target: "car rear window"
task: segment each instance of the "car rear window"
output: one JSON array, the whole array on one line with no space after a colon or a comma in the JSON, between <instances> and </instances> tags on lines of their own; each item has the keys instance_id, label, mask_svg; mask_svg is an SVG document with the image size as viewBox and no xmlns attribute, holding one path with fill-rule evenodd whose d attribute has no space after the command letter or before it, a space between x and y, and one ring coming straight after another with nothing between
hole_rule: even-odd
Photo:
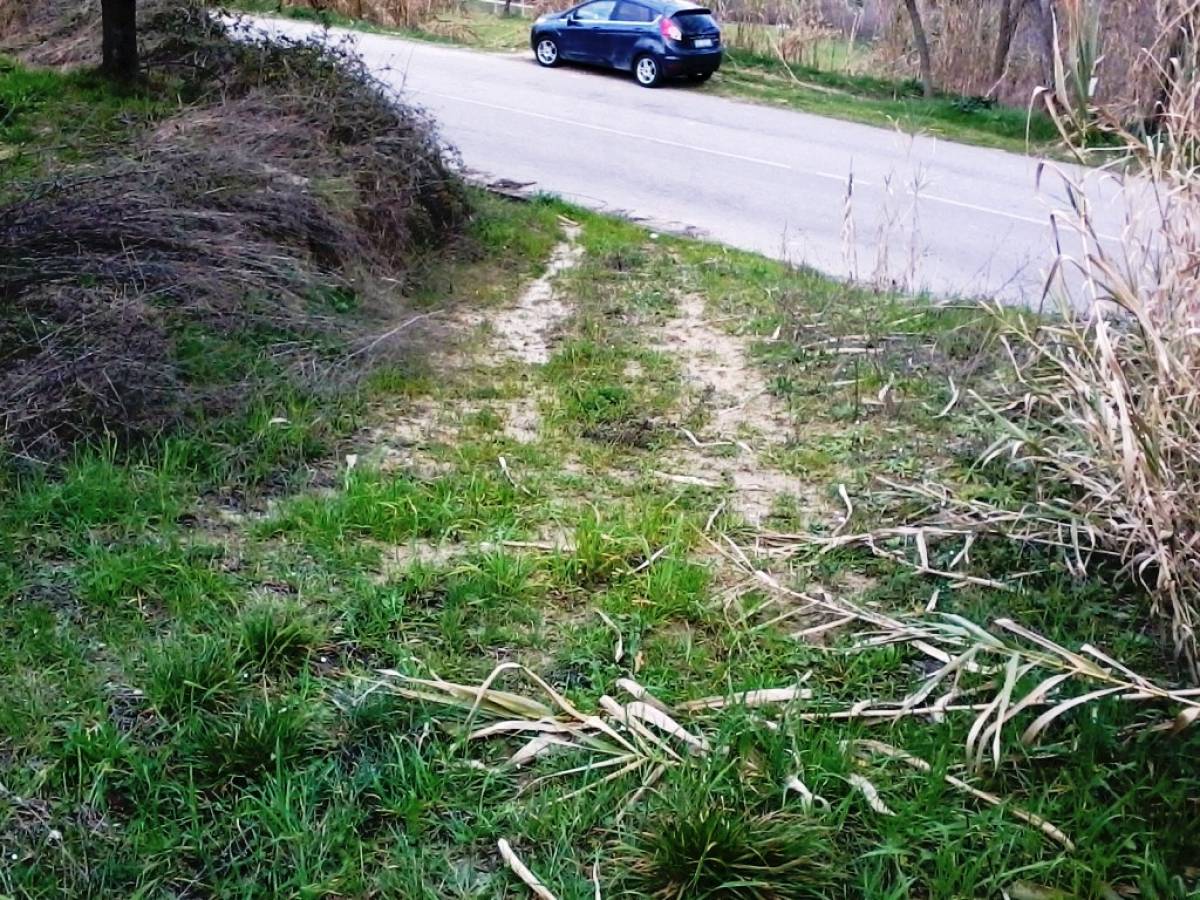
<instances>
[{"instance_id":1,"label":"car rear window","mask_svg":"<svg viewBox=\"0 0 1200 900\"><path fill-rule=\"evenodd\" d=\"M655 16L650 9L639 4L624 0L618 2L611 17L613 21L628 22L643 22L648 23L654 20Z\"/></svg>"},{"instance_id":2,"label":"car rear window","mask_svg":"<svg viewBox=\"0 0 1200 900\"><path fill-rule=\"evenodd\" d=\"M718 27L709 9L696 8L677 11L672 15L672 19L678 24L682 32L686 35L709 33L717 31Z\"/></svg>"}]
</instances>

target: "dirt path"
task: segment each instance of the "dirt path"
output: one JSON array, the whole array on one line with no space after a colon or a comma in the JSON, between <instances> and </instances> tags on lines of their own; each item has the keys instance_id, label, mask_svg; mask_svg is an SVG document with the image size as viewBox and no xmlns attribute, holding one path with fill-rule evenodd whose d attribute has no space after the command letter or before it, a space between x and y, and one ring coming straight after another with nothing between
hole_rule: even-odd
<instances>
[{"instance_id":1,"label":"dirt path","mask_svg":"<svg viewBox=\"0 0 1200 900\"><path fill-rule=\"evenodd\" d=\"M565 238L553 251L545 272L524 290L515 306L501 310L490 319L497 348L530 365L540 365L549 362L554 331L571 313L572 307L555 291L555 280L564 272L577 266L584 255L584 249L577 243L582 229L578 224L563 219Z\"/></svg>"},{"instance_id":2,"label":"dirt path","mask_svg":"<svg viewBox=\"0 0 1200 900\"><path fill-rule=\"evenodd\" d=\"M807 482L773 463L795 435L786 408L772 393L761 368L752 361L748 341L726 330L708 314L702 297L690 294L678 298L675 316L646 335L646 345L676 361L682 384L682 406L705 409L704 424L699 430L678 429L678 443L656 460L655 473L666 482L729 490L726 508L753 527L761 527L783 497L818 511L829 505ZM563 239L553 250L543 273L527 285L512 306L459 313L453 326L464 333L483 332L489 337L451 365L467 373L474 364L540 366L551 360L559 333L576 308L565 285L568 275L586 259L579 224L563 218ZM381 466L432 474L440 468L424 452L432 445L452 445L464 421L484 408L502 417L504 434L523 445L537 442L542 425L537 391L531 390L521 396L477 402L459 398L421 400L394 417L385 417L369 434Z\"/></svg>"},{"instance_id":3,"label":"dirt path","mask_svg":"<svg viewBox=\"0 0 1200 900\"><path fill-rule=\"evenodd\" d=\"M782 450L794 435L786 411L770 390L761 370L750 361L747 342L717 327L708 316L702 298L690 294L680 299L678 316L665 325L659 337L661 350L679 360L689 394L712 410L702 433L683 432L684 448L668 457L672 471L664 474L732 485L733 494L730 507L750 525L762 525L781 495L795 496L802 490L802 481L768 462L773 451Z\"/></svg>"}]
</instances>

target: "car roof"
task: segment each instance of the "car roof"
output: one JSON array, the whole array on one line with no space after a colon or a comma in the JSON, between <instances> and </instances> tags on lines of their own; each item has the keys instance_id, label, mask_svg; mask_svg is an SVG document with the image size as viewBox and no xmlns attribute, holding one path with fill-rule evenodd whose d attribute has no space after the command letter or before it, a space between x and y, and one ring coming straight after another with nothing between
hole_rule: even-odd
<instances>
[{"instance_id":1,"label":"car roof","mask_svg":"<svg viewBox=\"0 0 1200 900\"><path fill-rule=\"evenodd\" d=\"M684 10L692 10L709 9L703 5L687 0L633 0L636 2L668 16ZM592 2L592 0L585 0L585 2L578 3L574 8L585 5L586 2Z\"/></svg>"}]
</instances>

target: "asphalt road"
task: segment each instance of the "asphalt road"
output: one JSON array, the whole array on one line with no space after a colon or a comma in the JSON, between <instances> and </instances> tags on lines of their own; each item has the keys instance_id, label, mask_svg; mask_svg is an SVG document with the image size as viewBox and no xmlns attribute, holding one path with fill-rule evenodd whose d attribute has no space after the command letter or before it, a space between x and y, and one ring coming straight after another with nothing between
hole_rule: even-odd
<instances>
[{"instance_id":1,"label":"asphalt road","mask_svg":"<svg viewBox=\"0 0 1200 900\"><path fill-rule=\"evenodd\" d=\"M1060 166L1054 166L1038 183L1036 159L713 96L703 87L642 88L626 75L574 68L541 69L528 54L495 54L333 29L332 40L352 35L364 60L379 77L434 113L446 140L458 148L468 169L482 179L518 182L597 210L623 213L664 230L688 230L725 244L812 266L828 274L890 284L943 297L983 297L1036 305L1054 255L1051 216L1065 207ZM1066 167L1066 175L1084 181L1097 230L1112 242L1120 239L1126 203L1112 177ZM263 28L297 37L320 32L304 22L256 20ZM1080 246L1068 229L1060 229L1069 251Z\"/></svg>"}]
</instances>

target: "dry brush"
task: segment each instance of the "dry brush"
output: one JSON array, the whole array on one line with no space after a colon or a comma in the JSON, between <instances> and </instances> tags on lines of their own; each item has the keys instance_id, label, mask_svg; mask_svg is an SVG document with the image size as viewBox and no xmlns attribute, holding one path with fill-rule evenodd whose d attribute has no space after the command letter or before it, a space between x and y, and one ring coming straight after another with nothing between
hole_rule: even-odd
<instances>
[{"instance_id":1,"label":"dry brush","mask_svg":"<svg viewBox=\"0 0 1200 900\"><path fill-rule=\"evenodd\" d=\"M420 110L398 103L349 54L308 44L279 45L246 39L236 41L195 8L162 12L149 23L151 73L172 78L191 103L136 140L128 163L116 149L100 148L84 169L64 170L50 181L27 186L27 197L0 210L0 291L8 302L0 321L0 430L4 444L22 454L40 457L62 454L75 443L107 435L126 441L151 436L196 412L239 406L247 395L242 384L199 384L189 379L175 346L179 337L200 331L219 336L254 334L266 339L265 352L306 384L323 361L322 347L345 337L347 325L317 300L332 293L352 297L369 312L357 328L395 319L401 299L396 289L430 251L450 240L466 214L465 201L431 123Z\"/></svg>"}]
</instances>

